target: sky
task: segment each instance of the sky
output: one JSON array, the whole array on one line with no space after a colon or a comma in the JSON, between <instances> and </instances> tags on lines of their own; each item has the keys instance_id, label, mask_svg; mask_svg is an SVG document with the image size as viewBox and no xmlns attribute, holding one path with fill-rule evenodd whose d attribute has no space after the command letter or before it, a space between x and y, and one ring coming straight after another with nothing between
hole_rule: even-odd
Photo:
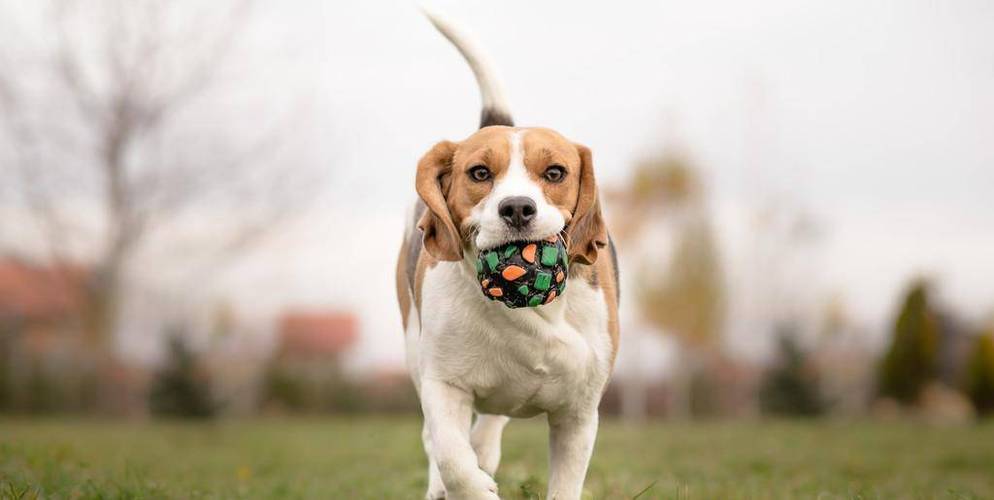
<instances>
[{"instance_id":1,"label":"sky","mask_svg":"<svg viewBox=\"0 0 994 500\"><path fill-rule=\"evenodd\" d=\"M801 213L817 226L818 240L798 255L800 271L787 278L816 302L840 296L855 322L880 333L892 319L902 289L920 273L934 278L943 303L973 322L994 312L994 20L994 4L985 1L693 2L581 2L508 0L425 2L470 29L497 65L517 124L548 126L593 149L600 185L623 186L633 164L648 155L679 149L702 170L733 292L742 296L760 292L745 269L764 234L755 228L757 214L773 206ZM480 102L471 73L455 51L420 14L415 3L399 1L301 2L259 2L245 42L254 71L244 85L276 103L305 103L299 157L327 172L327 184L309 210L227 272L218 292L235 297L244 310L276 310L283 305L350 308L359 312L364 331L354 363L368 370L403 363L400 321L394 297L392 272L406 213L414 198L414 169L418 158L440 139L461 140L475 130ZM734 349L756 354L767 344L749 335L755 324L734 314L728 327Z\"/></svg>"}]
</instances>

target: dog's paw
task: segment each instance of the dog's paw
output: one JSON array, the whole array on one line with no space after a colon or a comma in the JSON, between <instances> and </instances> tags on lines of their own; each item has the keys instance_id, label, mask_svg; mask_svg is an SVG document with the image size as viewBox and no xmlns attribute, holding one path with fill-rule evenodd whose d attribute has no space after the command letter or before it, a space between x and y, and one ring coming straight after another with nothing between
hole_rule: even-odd
<instances>
[{"instance_id":1,"label":"dog's paw","mask_svg":"<svg viewBox=\"0 0 994 500\"><path fill-rule=\"evenodd\" d=\"M457 490L449 491L445 500L499 500L497 484L490 475L483 471L478 469L478 473L473 475L472 479L465 484L464 487Z\"/></svg>"},{"instance_id":2,"label":"dog's paw","mask_svg":"<svg viewBox=\"0 0 994 500\"><path fill-rule=\"evenodd\" d=\"M447 500L500 500L500 498L495 491L484 491L482 492L471 492L453 493L445 498Z\"/></svg>"}]
</instances>

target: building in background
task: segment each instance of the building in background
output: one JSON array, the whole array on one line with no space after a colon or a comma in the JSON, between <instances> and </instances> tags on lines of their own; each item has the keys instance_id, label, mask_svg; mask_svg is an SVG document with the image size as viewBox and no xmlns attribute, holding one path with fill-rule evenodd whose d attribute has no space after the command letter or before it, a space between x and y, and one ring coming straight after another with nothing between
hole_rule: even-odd
<instances>
[{"instance_id":1,"label":"building in background","mask_svg":"<svg viewBox=\"0 0 994 500\"><path fill-rule=\"evenodd\" d=\"M59 267L41 266L14 259L0 261L0 409L23 412L34 412L60 410L80 405L77 391L52 381L70 379L59 375L75 368L75 355L81 345L81 295L87 274L84 268L70 265Z\"/></svg>"},{"instance_id":2,"label":"building in background","mask_svg":"<svg viewBox=\"0 0 994 500\"><path fill-rule=\"evenodd\" d=\"M339 364L341 354L355 343L359 336L359 326L358 319L352 312L326 311L299 311L289 310L282 315L278 324L278 343L276 349L276 356L293 362L326 364L330 361L334 364Z\"/></svg>"},{"instance_id":3,"label":"building in background","mask_svg":"<svg viewBox=\"0 0 994 500\"><path fill-rule=\"evenodd\" d=\"M277 341L263 387L263 403L267 410L324 411L349 411L360 404L354 385L342 373L343 356L359 339L359 323L355 313L330 310L290 310L283 313L277 324Z\"/></svg>"}]
</instances>

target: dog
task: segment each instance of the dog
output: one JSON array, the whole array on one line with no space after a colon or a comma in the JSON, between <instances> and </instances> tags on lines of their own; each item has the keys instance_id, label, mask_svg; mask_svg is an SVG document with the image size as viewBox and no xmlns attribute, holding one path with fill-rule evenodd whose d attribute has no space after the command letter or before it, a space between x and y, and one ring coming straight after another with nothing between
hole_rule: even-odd
<instances>
[{"instance_id":1,"label":"dog","mask_svg":"<svg viewBox=\"0 0 994 500\"><path fill-rule=\"evenodd\" d=\"M434 145L417 163L416 190L420 199L409 222L397 263L396 286L404 329L408 368L421 402L424 418L422 438L429 465L426 499L499 499L494 476L500 459L502 430L510 419L547 414L550 442L548 499L580 499L598 428L598 406L613 367L619 340L618 316L619 288L616 251L604 223L590 150L547 128L516 127L491 65L461 29L433 12L424 12L432 23L461 53L475 75L483 102L480 129L461 142L442 141ZM535 241L563 234L569 259L568 289L552 302L533 308L509 308L482 295L475 268L476 253L512 241Z\"/></svg>"}]
</instances>

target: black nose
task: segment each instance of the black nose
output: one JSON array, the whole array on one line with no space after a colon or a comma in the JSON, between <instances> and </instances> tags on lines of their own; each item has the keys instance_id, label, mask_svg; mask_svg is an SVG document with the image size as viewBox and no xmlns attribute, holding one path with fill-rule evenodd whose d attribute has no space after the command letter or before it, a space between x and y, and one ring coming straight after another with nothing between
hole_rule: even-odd
<instances>
[{"instance_id":1,"label":"black nose","mask_svg":"<svg viewBox=\"0 0 994 500\"><path fill-rule=\"evenodd\" d=\"M507 198L501 201L498 207L498 212L502 219L511 227L517 229L524 229L534 218L536 214L536 204L531 198L523 196L516 196Z\"/></svg>"}]
</instances>

